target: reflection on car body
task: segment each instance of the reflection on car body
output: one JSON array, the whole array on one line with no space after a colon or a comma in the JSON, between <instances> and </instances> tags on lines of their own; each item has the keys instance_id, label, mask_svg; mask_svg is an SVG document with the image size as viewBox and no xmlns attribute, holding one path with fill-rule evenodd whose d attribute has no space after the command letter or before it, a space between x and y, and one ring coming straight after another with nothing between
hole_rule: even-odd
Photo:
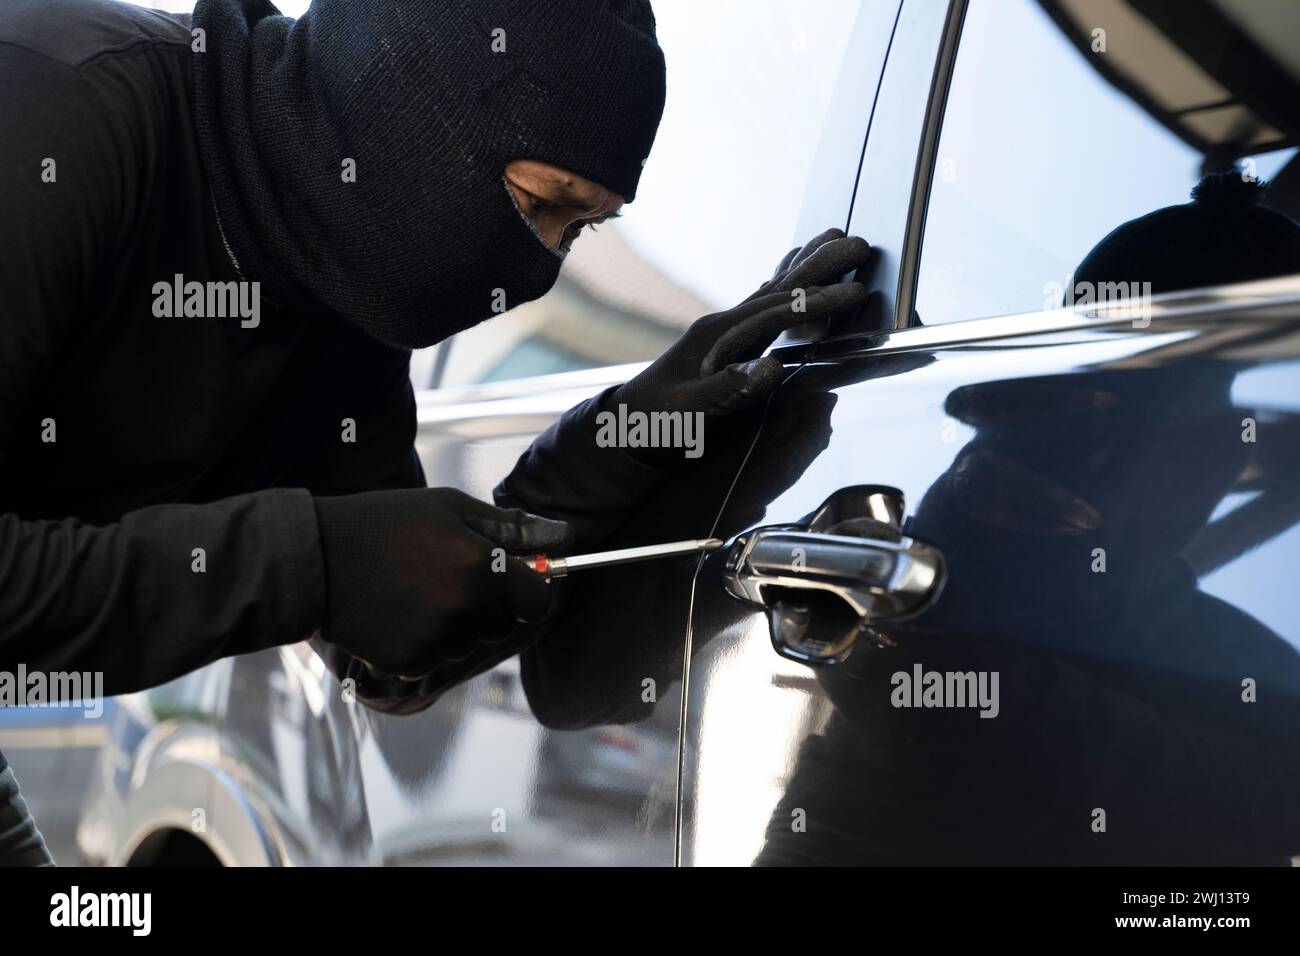
<instances>
[{"instance_id":1,"label":"reflection on car body","mask_svg":"<svg viewBox=\"0 0 1300 956\"><path fill-rule=\"evenodd\" d=\"M878 247L868 312L781 343L790 376L768 406L731 421L608 544L613 547L712 535L732 539L761 525L798 524L847 487L895 488L903 504L901 531L943 554L948 578L932 607L912 619L862 624L840 601L790 594L819 640L850 632L851 647L816 667L774 653L769 615L725 591L725 553L584 572L555 631L538 645L412 717L375 714L349 702L305 645L222 663L121 705L89 796L79 844L90 860L169 862L194 843L222 863L876 863L1283 864L1300 854L1293 728L1300 698L1300 620L1288 579L1300 556L1300 267L1289 232L1300 209L1298 38L1272 5L1253 0L1141 5L1019 0L864 0L823 11L818 43L846 50L821 151L799 159L800 229L843 224ZM484 494L534 436L568 406L634 371L627 365L510 382L456 384L538 350L456 374L453 348L434 392L421 395L419 447L430 482ZM919 673L998 675L998 708L894 706L894 675ZM1210 238L1191 241L1189 190L1218 173L1258 189L1248 200L1275 217L1263 242L1249 212L1220 203ZM1055 299L1077 282L1151 282L1146 319ZM611 230L629 253L671 278L663 243ZM647 294L690 311L710 296L683 283L649 284ZM519 317L522 338L548 338L545 312ZM206 807L205 830L192 827L192 808ZM592 289L573 287L568 301L578 308ZM1106 29L1106 52L1093 51L1095 28ZM1183 222L1162 238L1147 226ZM633 320L646 342L664 337Z\"/></svg>"}]
</instances>

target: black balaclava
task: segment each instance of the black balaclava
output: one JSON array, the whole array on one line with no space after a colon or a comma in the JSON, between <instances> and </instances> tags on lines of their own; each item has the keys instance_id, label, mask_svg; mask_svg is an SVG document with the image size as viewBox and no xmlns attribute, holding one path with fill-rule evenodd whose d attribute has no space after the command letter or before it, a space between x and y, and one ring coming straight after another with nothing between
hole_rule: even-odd
<instances>
[{"instance_id":1,"label":"black balaclava","mask_svg":"<svg viewBox=\"0 0 1300 956\"><path fill-rule=\"evenodd\" d=\"M516 159L540 160L574 172L632 200L663 110L666 72L648 0L316 0L298 21L283 17L267 0L198 0L192 26L203 30L204 49L193 52L196 132L223 236L242 275L261 282L268 297L299 307L337 313L386 343L411 349L431 345L500 311L515 306L542 296L556 280L562 256L546 244L521 214L504 179L505 164Z\"/></svg>"},{"instance_id":2,"label":"black balaclava","mask_svg":"<svg viewBox=\"0 0 1300 956\"><path fill-rule=\"evenodd\" d=\"M1192 202L1161 208L1118 226L1090 251L1075 270L1075 282L1150 282L1154 294L1268 278L1300 271L1300 225L1281 212L1260 204L1266 193L1265 183L1244 180L1238 170L1206 175L1192 191Z\"/></svg>"}]
</instances>

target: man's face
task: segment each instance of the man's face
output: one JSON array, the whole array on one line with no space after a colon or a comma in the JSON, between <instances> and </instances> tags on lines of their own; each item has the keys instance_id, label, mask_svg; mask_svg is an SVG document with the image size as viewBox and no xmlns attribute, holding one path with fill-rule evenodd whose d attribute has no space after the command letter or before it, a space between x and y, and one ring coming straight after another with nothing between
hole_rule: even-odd
<instances>
[{"instance_id":1,"label":"man's face","mask_svg":"<svg viewBox=\"0 0 1300 956\"><path fill-rule=\"evenodd\" d=\"M518 205L547 243L554 248L565 252L584 228L590 228L618 216L624 202L623 197L592 181L569 171L536 160L515 160L506 165L505 177Z\"/></svg>"}]
</instances>

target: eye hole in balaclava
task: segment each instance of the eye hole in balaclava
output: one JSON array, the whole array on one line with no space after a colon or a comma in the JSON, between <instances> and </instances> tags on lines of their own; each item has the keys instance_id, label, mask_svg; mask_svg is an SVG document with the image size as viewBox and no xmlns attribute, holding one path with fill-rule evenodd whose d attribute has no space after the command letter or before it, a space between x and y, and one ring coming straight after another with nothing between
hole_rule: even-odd
<instances>
[{"instance_id":1,"label":"eye hole in balaclava","mask_svg":"<svg viewBox=\"0 0 1300 956\"><path fill-rule=\"evenodd\" d=\"M196 130L220 225L241 274L261 281L267 295L296 307L337 313L386 343L407 348L425 347L507 309L542 296L554 284L563 258L538 233L502 178L507 162L536 159L569 170L632 200L664 106L664 65L648 0L585 0L521 4L498 0L316 0L297 22L283 17L265 0L198 0L192 22L206 32L206 51L193 53Z\"/></svg>"},{"instance_id":2,"label":"eye hole in balaclava","mask_svg":"<svg viewBox=\"0 0 1300 956\"><path fill-rule=\"evenodd\" d=\"M558 258L563 259L568 251L567 246L555 246L545 236L533 217L520 206L513 187L507 177L503 176L502 183L518 214L524 221L538 241L555 253Z\"/></svg>"}]
</instances>

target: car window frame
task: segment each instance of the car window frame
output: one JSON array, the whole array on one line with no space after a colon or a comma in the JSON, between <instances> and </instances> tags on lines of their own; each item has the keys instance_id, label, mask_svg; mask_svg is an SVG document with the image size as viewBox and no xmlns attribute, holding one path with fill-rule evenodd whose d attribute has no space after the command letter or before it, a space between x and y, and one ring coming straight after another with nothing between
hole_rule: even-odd
<instances>
[{"instance_id":1,"label":"car window frame","mask_svg":"<svg viewBox=\"0 0 1300 956\"><path fill-rule=\"evenodd\" d=\"M908 217L903 242L896 292L893 329L919 328L915 308L926 222L939 146L950 88L961 41L969 0L950 0L936 53L917 152Z\"/></svg>"},{"instance_id":2,"label":"car window frame","mask_svg":"<svg viewBox=\"0 0 1300 956\"><path fill-rule=\"evenodd\" d=\"M936 347L991 337L982 329L994 330L992 337L1002 337L1002 330L1015 329L1017 335L1055 332L1082 324L1096 326L1099 310L1087 306L1020 312L1001 312L923 327L915 311L929 204L948 99L970 0L949 0L946 22L935 59L931 90L925 107L922 136L918 148L910 198L911 208L901 255L903 265L899 270L892 331L926 329L929 334L910 338L919 346L922 341L932 341ZM1189 318L1197 314L1206 298L1255 303L1257 289L1276 289L1272 304L1285 307L1293 302L1293 291L1300 286L1300 274L1250 282L1197 288L1163 296L1166 318ZM934 334L935 329L966 327L977 322L976 327L947 334ZM925 0L904 0L911 5ZM1124 309L1122 301L1116 307Z\"/></svg>"},{"instance_id":3,"label":"car window frame","mask_svg":"<svg viewBox=\"0 0 1300 956\"><path fill-rule=\"evenodd\" d=\"M875 302L862 321L875 324L865 328L844 328L831 337L808 335L797 340L810 345L850 337L888 332L908 327L915 298L916 263L937 149L937 142L967 0L949 0L945 4L916 0L903 1L881 74L846 231L866 237L876 250L868 280ZM793 338L780 344L795 344Z\"/></svg>"}]
</instances>

